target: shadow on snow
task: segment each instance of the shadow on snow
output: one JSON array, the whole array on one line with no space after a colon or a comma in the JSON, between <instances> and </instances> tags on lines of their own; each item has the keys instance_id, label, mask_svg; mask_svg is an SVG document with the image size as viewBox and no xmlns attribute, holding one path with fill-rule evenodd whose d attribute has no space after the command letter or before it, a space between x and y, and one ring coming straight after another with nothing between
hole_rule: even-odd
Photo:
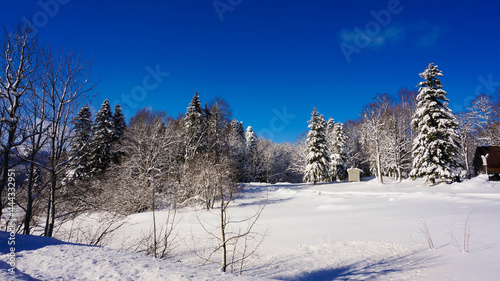
<instances>
[{"instance_id":1,"label":"shadow on snow","mask_svg":"<svg viewBox=\"0 0 500 281\"><path fill-rule=\"evenodd\" d=\"M373 261L361 261L353 263L349 265L335 268L326 268L304 273L298 276L278 277L278 280L304 281L309 280L321 281L342 280L386 280L390 274L408 272L409 277L415 277L413 272L410 271L422 269L429 266L433 258L417 258L416 256L417 252L403 256L395 256Z\"/></svg>"}]
</instances>

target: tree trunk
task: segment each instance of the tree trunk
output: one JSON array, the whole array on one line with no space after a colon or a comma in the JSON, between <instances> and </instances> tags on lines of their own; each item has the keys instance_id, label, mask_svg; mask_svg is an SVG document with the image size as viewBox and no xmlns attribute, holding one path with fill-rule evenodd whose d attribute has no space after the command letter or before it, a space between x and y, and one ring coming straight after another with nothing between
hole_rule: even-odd
<instances>
[{"instance_id":1,"label":"tree trunk","mask_svg":"<svg viewBox=\"0 0 500 281\"><path fill-rule=\"evenodd\" d=\"M466 143L463 144L464 151L464 155L466 168L467 176L470 174L470 170L469 161L468 162L469 155L468 148Z\"/></svg>"},{"instance_id":2,"label":"tree trunk","mask_svg":"<svg viewBox=\"0 0 500 281\"><path fill-rule=\"evenodd\" d=\"M51 171L51 180L50 184L48 205L47 212L47 217L44 236L51 237L52 238L55 221L55 196L56 184L57 184L55 171Z\"/></svg>"},{"instance_id":3,"label":"tree trunk","mask_svg":"<svg viewBox=\"0 0 500 281\"><path fill-rule=\"evenodd\" d=\"M402 179L402 175L401 166L398 166L397 169L397 181L399 181L399 183Z\"/></svg>"},{"instance_id":4,"label":"tree trunk","mask_svg":"<svg viewBox=\"0 0 500 281\"><path fill-rule=\"evenodd\" d=\"M30 164L29 176L28 180L27 191L27 201L26 212L24 220L24 232L22 232L26 235L30 235L30 223L32 216L32 211L33 201L32 194L35 177L34 174L35 170L34 168L35 164Z\"/></svg>"},{"instance_id":5,"label":"tree trunk","mask_svg":"<svg viewBox=\"0 0 500 281\"><path fill-rule=\"evenodd\" d=\"M15 140L15 133L17 130L17 124L11 124L10 127L6 146L4 152L3 150L2 168L0 172L0 194L2 194L4 189L7 185L8 180L9 160L10 154L13 147L13 144ZM2 213L3 207L3 202L0 202L0 224L1 222Z\"/></svg>"},{"instance_id":6,"label":"tree trunk","mask_svg":"<svg viewBox=\"0 0 500 281\"><path fill-rule=\"evenodd\" d=\"M227 245L225 229L225 203L224 196L223 187L221 183L219 183L219 189L221 197L220 219L221 227L222 250L223 251L222 256L222 261L221 268L222 272L226 272L227 268Z\"/></svg>"},{"instance_id":7,"label":"tree trunk","mask_svg":"<svg viewBox=\"0 0 500 281\"><path fill-rule=\"evenodd\" d=\"M51 155L50 173L49 196L47 210L47 216L44 236L52 237L55 221L55 194L57 182L56 165L56 142L55 129L53 129L53 135L51 141Z\"/></svg>"},{"instance_id":8,"label":"tree trunk","mask_svg":"<svg viewBox=\"0 0 500 281\"><path fill-rule=\"evenodd\" d=\"M382 184L383 184L382 172L381 163L381 158L380 145L378 140L377 139L375 143L376 147L376 160L377 178L379 183Z\"/></svg>"},{"instance_id":9,"label":"tree trunk","mask_svg":"<svg viewBox=\"0 0 500 281\"><path fill-rule=\"evenodd\" d=\"M155 207L155 187L153 182L152 191L152 207L153 225L154 244L154 257L157 258L157 233L156 226Z\"/></svg>"}]
</instances>

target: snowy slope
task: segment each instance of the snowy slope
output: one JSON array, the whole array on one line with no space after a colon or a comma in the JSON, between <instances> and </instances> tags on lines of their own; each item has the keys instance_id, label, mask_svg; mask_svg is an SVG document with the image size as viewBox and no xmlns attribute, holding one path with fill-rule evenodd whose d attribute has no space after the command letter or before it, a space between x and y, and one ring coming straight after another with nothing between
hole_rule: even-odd
<instances>
[{"instance_id":1,"label":"snowy slope","mask_svg":"<svg viewBox=\"0 0 500 281\"><path fill-rule=\"evenodd\" d=\"M193 253L193 249L200 251L211 249L213 239L199 226L199 219L216 232L217 213L185 208L178 210L174 254L174 259L165 261L133 253L103 248L66 244L53 239L39 238L33 240L21 237L18 244L28 247L19 253L20 278L29 276L42 280L74 279L87 280L232 280L259 280L263 279L294 280L496 280L500 271L500 183L491 183L479 177L463 183L445 184L429 187L418 181L406 181L381 185L373 181L359 183L303 184L250 185L231 210L231 216L236 219L253 214L259 203L267 198L268 203L256 227L257 232L268 233L257 253L246 261L243 277L218 273L216 264L208 264L200 268L202 261ZM151 213L143 213L129 217L126 225L115 234L107 247L121 249L139 240L142 233L151 229ZM470 240L468 253L463 253L465 222L469 214ZM422 229L424 220L436 249L430 250ZM2 233L1 241L5 241L7 233ZM157 219L167 214L158 212ZM0 268L7 268L6 264L0 262ZM0 259L6 260L5 254Z\"/></svg>"}]
</instances>

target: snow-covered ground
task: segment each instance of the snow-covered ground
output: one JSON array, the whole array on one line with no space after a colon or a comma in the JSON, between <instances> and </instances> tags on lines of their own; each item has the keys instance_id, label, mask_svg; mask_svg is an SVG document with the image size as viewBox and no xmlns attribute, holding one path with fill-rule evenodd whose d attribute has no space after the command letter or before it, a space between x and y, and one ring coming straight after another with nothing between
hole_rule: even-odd
<instances>
[{"instance_id":1,"label":"snow-covered ground","mask_svg":"<svg viewBox=\"0 0 500 281\"><path fill-rule=\"evenodd\" d=\"M0 256L0 280L75 280L261 280L265 279L294 280L497 280L500 272L500 183L489 182L482 176L463 183L445 184L429 187L418 181L406 181L381 185L373 181L359 183L250 185L235 202L230 212L234 219L252 215L266 196L268 202L254 230L267 235L255 254L248 259L242 277L218 272L218 265L210 264L201 267L202 261L192 251L210 250L213 240L200 225L201 220L207 229L215 232L218 219L217 213L184 208L177 211L174 246L171 259L163 260L121 250L139 241L142 235L151 229L151 212L130 216L126 224L109 239L107 248L93 247L63 243L50 238L17 236L16 243L18 273L13 277L7 274L8 260L7 232L0 233L0 250L4 255ZM423 229L426 225L435 249L430 251ZM468 216L469 243L464 243L465 224ZM156 214L160 220L168 214L161 211Z\"/></svg>"}]
</instances>

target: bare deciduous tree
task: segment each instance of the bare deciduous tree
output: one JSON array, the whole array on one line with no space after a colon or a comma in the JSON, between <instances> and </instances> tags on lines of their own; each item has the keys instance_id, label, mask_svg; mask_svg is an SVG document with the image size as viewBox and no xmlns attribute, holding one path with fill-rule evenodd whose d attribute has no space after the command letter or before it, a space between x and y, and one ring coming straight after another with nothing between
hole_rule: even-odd
<instances>
[{"instance_id":1,"label":"bare deciduous tree","mask_svg":"<svg viewBox=\"0 0 500 281\"><path fill-rule=\"evenodd\" d=\"M375 97L374 102L366 106L362 113L363 121L364 135L368 142L372 161L374 164L377 178L379 183L383 183L383 164L382 162L384 150L383 148L385 136L384 133L384 126L386 126L387 114L392 102L390 96L386 94L380 95L380 94Z\"/></svg>"},{"instance_id":2,"label":"bare deciduous tree","mask_svg":"<svg viewBox=\"0 0 500 281\"><path fill-rule=\"evenodd\" d=\"M477 129L477 135L480 136L479 140L481 145L497 145L499 140L495 132L495 123L498 121L497 118L499 110L495 105L494 101L494 97L487 94L482 94L477 96L471 101L471 105L469 109L470 117L476 121Z\"/></svg>"},{"instance_id":3,"label":"bare deciduous tree","mask_svg":"<svg viewBox=\"0 0 500 281\"><path fill-rule=\"evenodd\" d=\"M30 137L30 132L24 130L22 123L26 115L26 109L23 105L27 95L33 90L34 78L37 63L38 47L36 37L32 36L33 31L29 25L20 23L11 34L4 27L4 33L0 48L1 57L0 62L0 154L0 195L2 195L7 183L7 178L8 170L19 164L11 162L11 156L15 154L20 146ZM2 199L0 203L0 221L3 208L5 204Z\"/></svg>"},{"instance_id":4,"label":"bare deciduous tree","mask_svg":"<svg viewBox=\"0 0 500 281\"><path fill-rule=\"evenodd\" d=\"M47 216L44 236L52 236L55 224L56 214L56 197L57 191L60 187L60 183L69 160L66 155L73 128L71 122L83 102L87 101L96 86L97 82L90 79L90 69L91 63L83 58L78 54L70 50L62 50L57 52L49 48L45 48L41 56L41 68L42 76L39 82L40 91L44 91L44 96L47 98L45 111L47 126L47 131L45 134L47 141L47 146L50 152L49 161L46 165L38 165L49 173L50 177L48 185L49 191L47 209Z\"/></svg>"}]
</instances>

